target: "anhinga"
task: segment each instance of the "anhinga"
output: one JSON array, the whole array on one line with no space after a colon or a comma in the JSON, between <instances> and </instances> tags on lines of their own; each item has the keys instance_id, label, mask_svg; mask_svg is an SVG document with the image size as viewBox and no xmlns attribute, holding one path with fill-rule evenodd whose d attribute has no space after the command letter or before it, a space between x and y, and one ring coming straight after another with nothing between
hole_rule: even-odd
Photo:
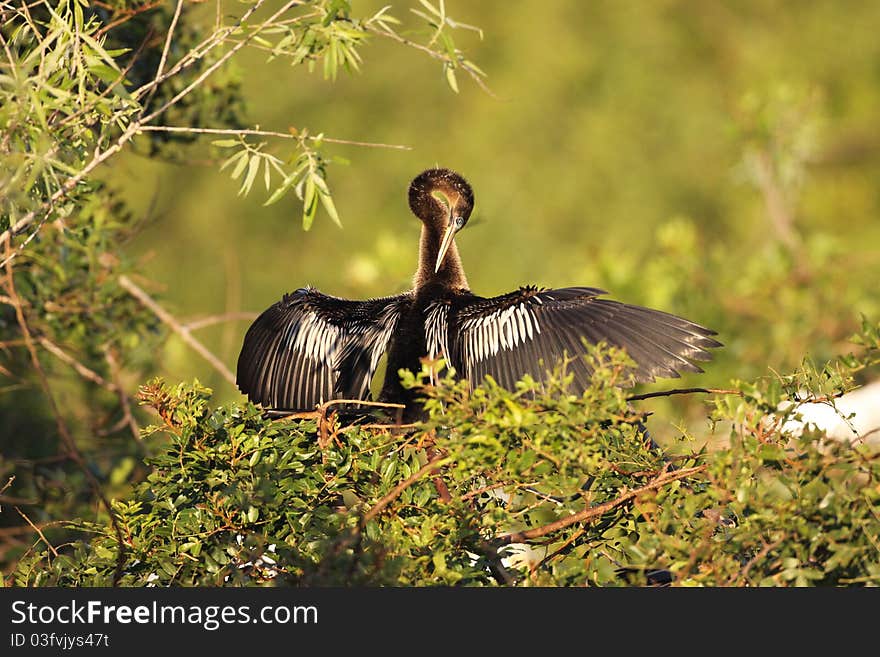
<instances>
[{"instance_id":1,"label":"anhinga","mask_svg":"<svg viewBox=\"0 0 880 657\"><path fill-rule=\"evenodd\" d=\"M547 289L530 286L490 299L471 293L454 240L455 234L466 225L473 207L473 192L464 178L449 169L435 168L419 174L409 186L409 206L422 223L418 266L411 291L395 296L359 301L330 297L310 287L300 288L265 310L247 331L237 365L237 385L251 400L267 409L289 411L311 410L328 399L370 399L370 381L384 352L388 354L387 369L379 400L406 404L406 417L419 417L415 391L402 387L398 373L401 368L419 372L421 358L443 358L461 376L478 385L488 373L501 385L510 389L526 373L540 381L564 354L577 357L569 365L575 391L582 392L589 384L591 370L585 359L582 339L594 344L602 341L624 349L636 363L635 381L648 383L658 377L679 377L679 371L702 372L692 361L710 360L708 349L722 345L711 337L715 332L678 316L602 298L603 290L586 287Z\"/></svg>"}]
</instances>

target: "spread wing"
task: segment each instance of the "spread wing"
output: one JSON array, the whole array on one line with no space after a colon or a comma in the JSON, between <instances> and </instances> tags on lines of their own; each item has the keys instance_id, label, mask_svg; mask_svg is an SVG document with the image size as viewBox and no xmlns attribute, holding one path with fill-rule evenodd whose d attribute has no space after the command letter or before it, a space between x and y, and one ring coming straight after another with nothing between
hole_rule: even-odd
<instances>
[{"instance_id":1,"label":"spread wing","mask_svg":"<svg viewBox=\"0 0 880 657\"><path fill-rule=\"evenodd\" d=\"M331 399L367 399L372 376L403 311L413 301L409 294L364 301L353 301L325 295L308 286L286 295L257 318L246 333L237 366L237 386L250 400L267 408L281 410L312 410L319 404Z\"/></svg>"},{"instance_id":2,"label":"spread wing","mask_svg":"<svg viewBox=\"0 0 880 657\"><path fill-rule=\"evenodd\" d=\"M468 296L433 303L426 311L426 337L430 357L444 355L460 374L478 385L488 373L502 386L512 389L517 381L527 373L537 380L542 380L564 354L574 358L568 369L574 376L574 385L581 391L588 386L592 370L582 356L587 353L582 340L595 345L601 341L625 349L637 365L635 376L637 382L651 382L657 377L679 377L682 371L702 372L692 361L706 361L712 357L707 350L722 345L711 337L715 332L683 318L659 311L600 298L604 291L594 288L579 287L541 290L534 287L525 287L515 292L491 298Z\"/></svg>"}]
</instances>

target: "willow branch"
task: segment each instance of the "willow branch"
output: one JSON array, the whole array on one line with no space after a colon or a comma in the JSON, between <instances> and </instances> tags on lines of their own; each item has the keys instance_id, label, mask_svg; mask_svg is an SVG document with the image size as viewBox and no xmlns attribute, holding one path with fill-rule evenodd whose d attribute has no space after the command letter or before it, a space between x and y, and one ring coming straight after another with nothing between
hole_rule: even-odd
<instances>
[{"instance_id":1,"label":"willow branch","mask_svg":"<svg viewBox=\"0 0 880 657\"><path fill-rule=\"evenodd\" d=\"M193 128L182 126L142 126L140 130L146 132L152 131L157 132L235 136L260 136L299 140L301 136L288 132L271 131L258 129L231 129L209 128ZM370 142L325 137L309 136L309 140L331 143L367 147L393 149L402 150L412 150L412 147L405 145Z\"/></svg>"},{"instance_id":2,"label":"willow branch","mask_svg":"<svg viewBox=\"0 0 880 657\"><path fill-rule=\"evenodd\" d=\"M234 55L245 45L280 15L299 2L293 0L288 2L268 19L255 28L249 35L202 72L195 80L153 112L132 122L115 142L104 151L99 153L76 174L67 179L48 199L26 214L12 226L0 235L0 244L8 237L14 237L31 225L38 214L46 212L39 225L42 226L55 204L69 193L93 171L100 165L120 150L146 124L160 115L187 95ZM163 80L179 72L176 67L150 84L140 88L138 93L151 88ZM242 23L266 1L258 0L248 9L239 21L237 25ZM221 43L223 39L218 39L203 54ZM4 265L17 254L13 252L0 266Z\"/></svg>"},{"instance_id":3,"label":"willow branch","mask_svg":"<svg viewBox=\"0 0 880 657\"><path fill-rule=\"evenodd\" d=\"M425 53L431 57L439 60L456 67L465 70L478 86L486 93L495 99L495 95L482 78L481 74L471 66L462 61L454 59L446 54L437 51L429 47L410 40L400 35L393 31L378 28L372 25L367 25L366 29L375 34L392 40Z\"/></svg>"},{"instance_id":4,"label":"willow branch","mask_svg":"<svg viewBox=\"0 0 880 657\"><path fill-rule=\"evenodd\" d=\"M122 421L128 426L133 437L136 443L142 445L142 437L140 432L140 428L132 412L128 397L121 384L120 367L117 358L113 349L108 347L105 351L105 356L112 376L114 380L114 384L123 412L123 416Z\"/></svg>"},{"instance_id":5,"label":"willow branch","mask_svg":"<svg viewBox=\"0 0 880 657\"><path fill-rule=\"evenodd\" d=\"M142 125L148 123L169 108L174 105L196 88L207 78L253 39L261 31L266 27L274 23L276 19L294 6L301 3L301 0L291 0L286 3L266 20L258 26L241 41L237 43L203 71L199 76L183 89L164 103L160 107L141 119L137 123ZM254 10L262 4L265 0L258 0L249 11Z\"/></svg>"},{"instance_id":6,"label":"willow branch","mask_svg":"<svg viewBox=\"0 0 880 657\"><path fill-rule=\"evenodd\" d=\"M158 79L162 76L170 49L174 34L183 6L183 0L178 0L175 9L168 31L154 79ZM148 94L143 104L146 106L158 87L153 87Z\"/></svg>"}]
</instances>

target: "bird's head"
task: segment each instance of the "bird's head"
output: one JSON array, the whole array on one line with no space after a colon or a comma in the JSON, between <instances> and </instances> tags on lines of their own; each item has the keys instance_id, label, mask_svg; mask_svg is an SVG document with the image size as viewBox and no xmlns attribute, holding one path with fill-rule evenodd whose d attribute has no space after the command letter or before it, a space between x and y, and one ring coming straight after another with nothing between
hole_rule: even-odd
<instances>
[{"instance_id":1,"label":"bird's head","mask_svg":"<svg viewBox=\"0 0 880 657\"><path fill-rule=\"evenodd\" d=\"M442 168L435 168L424 171L413 180L409 189L409 204L412 211L428 228L442 235L440 246L435 266L435 273L439 269L456 233L466 225L473 208L474 200L472 188L462 176L451 170Z\"/></svg>"}]
</instances>

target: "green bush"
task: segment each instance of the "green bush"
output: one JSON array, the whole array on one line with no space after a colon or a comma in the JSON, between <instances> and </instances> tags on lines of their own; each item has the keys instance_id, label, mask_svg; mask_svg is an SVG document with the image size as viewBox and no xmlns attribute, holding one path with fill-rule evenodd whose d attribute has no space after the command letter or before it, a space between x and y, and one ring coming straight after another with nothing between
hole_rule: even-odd
<instances>
[{"instance_id":1,"label":"green bush","mask_svg":"<svg viewBox=\"0 0 880 657\"><path fill-rule=\"evenodd\" d=\"M680 585L843 585L880 583L880 518L875 511L880 494L880 453L869 445L829 441L817 430L789 436L779 429L795 411L778 412L781 402L808 397L832 401L851 381L851 374L880 360L880 327L866 327L862 352L818 370L807 368L790 377L747 383L713 397L710 420L727 432L727 447L688 450L688 435L662 450L645 432L645 413L636 408L623 387L628 370L625 354L597 351L590 355L598 369L592 386L580 397L566 393L563 369L542 386L527 378L511 393L490 380L472 390L449 375L428 386L432 364L426 364L420 376L404 375L405 383L424 392L427 420L410 427L359 420L344 427L330 407L311 418L269 419L254 405L212 406L211 391L197 384L170 386L157 380L142 388L139 398L156 410L164 422L145 431L163 446L149 462L153 472L129 498L114 502L121 534L105 523L75 523L91 537L60 556L45 550L22 561L15 574L16 585L214 585L625 585L669 582Z\"/></svg>"}]
</instances>

